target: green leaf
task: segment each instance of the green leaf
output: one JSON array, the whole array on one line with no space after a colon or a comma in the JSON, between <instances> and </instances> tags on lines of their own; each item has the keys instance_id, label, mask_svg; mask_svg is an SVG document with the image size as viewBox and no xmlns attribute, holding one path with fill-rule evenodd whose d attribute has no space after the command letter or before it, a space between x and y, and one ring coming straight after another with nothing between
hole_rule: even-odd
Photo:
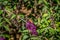
<instances>
[{"instance_id":1,"label":"green leaf","mask_svg":"<svg viewBox=\"0 0 60 40\"><path fill-rule=\"evenodd\" d=\"M0 18L0 22L1 22L3 18L1 16Z\"/></svg>"},{"instance_id":2,"label":"green leaf","mask_svg":"<svg viewBox=\"0 0 60 40\"><path fill-rule=\"evenodd\" d=\"M44 29L41 29L39 32L41 35L44 31Z\"/></svg>"},{"instance_id":3,"label":"green leaf","mask_svg":"<svg viewBox=\"0 0 60 40\"><path fill-rule=\"evenodd\" d=\"M22 29L23 30L25 30L25 26L23 24Z\"/></svg>"},{"instance_id":4,"label":"green leaf","mask_svg":"<svg viewBox=\"0 0 60 40\"><path fill-rule=\"evenodd\" d=\"M27 2L29 0L24 0L24 2Z\"/></svg>"},{"instance_id":5,"label":"green leaf","mask_svg":"<svg viewBox=\"0 0 60 40\"><path fill-rule=\"evenodd\" d=\"M5 26L4 27L6 31L10 31L9 26L7 25Z\"/></svg>"},{"instance_id":6,"label":"green leaf","mask_svg":"<svg viewBox=\"0 0 60 40\"><path fill-rule=\"evenodd\" d=\"M9 6L7 6L5 7L6 11L11 12L14 10Z\"/></svg>"},{"instance_id":7,"label":"green leaf","mask_svg":"<svg viewBox=\"0 0 60 40\"><path fill-rule=\"evenodd\" d=\"M11 24L9 20L10 19L4 18L7 23Z\"/></svg>"},{"instance_id":8,"label":"green leaf","mask_svg":"<svg viewBox=\"0 0 60 40\"><path fill-rule=\"evenodd\" d=\"M57 29L55 30L58 32L60 32L60 27Z\"/></svg>"},{"instance_id":9,"label":"green leaf","mask_svg":"<svg viewBox=\"0 0 60 40\"><path fill-rule=\"evenodd\" d=\"M31 37L31 40L39 40L39 38L37 37Z\"/></svg>"},{"instance_id":10,"label":"green leaf","mask_svg":"<svg viewBox=\"0 0 60 40\"><path fill-rule=\"evenodd\" d=\"M53 33L54 35L56 31L52 28L49 28L49 33L53 35Z\"/></svg>"},{"instance_id":11,"label":"green leaf","mask_svg":"<svg viewBox=\"0 0 60 40\"><path fill-rule=\"evenodd\" d=\"M42 2L42 0L39 0L38 3L39 4L43 3Z\"/></svg>"},{"instance_id":12,"label":"green leaf","mask_svg":"<svg viewBox=\"0 0 60 40\"><path fill-rule=\"evenodd\" d=\"M47 26L43 24L42 23L42 27L45 28Z\"/></svg>"},{"instance_id":13,"label":"green leaf","mask_svg":"<svg viewBox=\"0 0 60 40\"><path fill-rule=\"evenodd\" d=\"M22 14L18 15L22 18L24 18L24 15Z\"/></svg>"},{"instance_id":14,"label":"green leaf","mask_svg":"<svg viewBox=\"0 0 60 40\"><path fill-rule=\"evenodd\" d=\"M20 28L18 31L18 32L22 32Z\"/></svg>"},{"instance_id":15,"label":"green leaf","mask_svg":"<svg viewBox=\"0 0 60 40\"><path fill-rule=\"evenodd\" d=\"M40 34L40 29L37 30L38 34Z\"/></svg>"},{"instance_id":16,"label":"green leaf","mask_svg":"<svg viewBox=\"0 0 60 40\"><path fill-rule=\"evenodd\" d=\"M3 37L10 38L10 35L4 34L3 33Z\"/></svg>"},{"instance_id":17,"label":"green leaf","mask_svg":"<svg viewBox=\"0 0 60 40\"><path fill-rule=\"evenodd\" d=\"M38 24L40 27L40 21L41 21L39 17L38 19Z\"/></svg>"},{"instance_id":18,"label":"green leaf","mask_svg":"<svg viewBox=\"0 0 60 40\"><path fill-rule=\"evenodd\" d=\"M0 10L0 16L3 12L3 10Z\"/></svg>"},{"instance_id":19,"label":"green leaf","mask_svg":"<svg viewBox=\"0 0 60 40\"><path fill-rule=\"evenodd\" d=\"M48 5L48 2L45 0L41 0L47 5Z\"/></svg>"},{"instance_id":20,"label":"green leaf","mask_svg":"<svg viewBox=\"0 0 60 40\"><path fill-rule=\"evenodd\" d=\"M49 15L46 13L44 13L43 17L47 17Z\"/></svg>"},{"instance_id":21,"label":"green leaf","mask_svg":"<svg viewBox=\"0 0 60 40\"><path fill-rule=\"evenodd\" d=\"M3 22L0 22L0 28L2 26Z\"/></svg>"},{"instance_id":22,"label":"green leaf","mask_svg":"<svg viewBox=\"0 0 60 40\"><path fill-rule=\"evenodd\" d=\"M26 40L29 36L27 35L23 35L23 36L22 40Z\"/></svg>"},{"instance_id":23,"label":"green leaf","mask_svg":"<svg viewBox=\"0 0 60 40\"><path fill-rule=\"evenodd\" d=\"M29 30L25 30L21 32L28 33L29 31Z\"/></svg>"},{"instance_id":24,"label":"green leaf","mask_svg":"<svg viewBox=\"0 0 60 40\"><path fill-rule=\"evenodd\" d=\"M3 5L7 5L8 3L8 1L4 1L3 4Z\"/></svg>"},{"instance_id":25,"label":"green leaf","mask_svg":"<svg viewBox=\"0 0 60 40\"><path fill-rule=\"evenodd\" d=\"M58 8L58 4L55 8L56 11Z\"/></svg>"},{"instance_id":26,"label":"green leaf","mask_svg":"<svg viewBox=\"0 0 60 40\"><path fill-rule=\"evenodd\" d=\"M14 5L14 9L16 9L16 5Z\"/></svg>"},{"instance_id":27,"label":"green leaf","mask_svg":"<svg viewBox=\"0 0 60 40\"><path fill-rule=\"evenodd\" d=\"M13 13L11 19L15 18L17 16L14 14Z\"/></svg>"}]
</instances>

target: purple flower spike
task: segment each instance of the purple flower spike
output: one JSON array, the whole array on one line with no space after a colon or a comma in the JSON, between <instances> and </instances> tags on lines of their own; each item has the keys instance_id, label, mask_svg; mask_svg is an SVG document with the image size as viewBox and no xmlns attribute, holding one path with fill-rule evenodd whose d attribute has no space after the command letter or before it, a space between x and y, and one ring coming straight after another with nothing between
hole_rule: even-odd
<instances>
[{"instance_id":1,"label":"purple flower spike","mask_svg":"<svg viewBox=\"0 0 60 40\"><path fill-rule=\"evenodd\" d=\"M5 40L5 38L1 37L0 36L0 40Z\"/></svg>"},{"instance_id":2,"label":"purple flower spike","mask_svg":"<svg viewBox=\"0 0 60 40\"><path fill-rule=\"evenodd\" d=\"M35 27L34 23L32 23L29 21L27 21L26 24L26 28L31 31L32 35L37 35L38 34L36 30L36 25Z\"/></svg>"}]
</instances>

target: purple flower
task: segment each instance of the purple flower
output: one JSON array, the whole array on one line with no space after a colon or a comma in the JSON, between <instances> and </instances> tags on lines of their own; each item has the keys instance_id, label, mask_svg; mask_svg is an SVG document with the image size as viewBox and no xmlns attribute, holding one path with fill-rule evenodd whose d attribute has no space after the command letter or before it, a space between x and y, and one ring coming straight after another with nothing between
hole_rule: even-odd
<instances>
[{"instance_id":1,"label":"purple flower","mask_svg":"<svg viewBox=\"0 0 60 40\"><path fill-rule=\"evenodd\" d=\"M35 27L34 23L32 23L29 21L27 21L26 24L26 28L31 31L32 36L33 35L37 35L38 34L36 30L36 25Z\"/></svg>"},{"instance_id":2,"label":"purple flower","mask_svg":"<svg viewBox=\"0 0 60 40\"><path fill-rule=\"evenodd\" d=\"M0 40L5 40L5 38L1 37L0 36Z\"/></svg>"},{"instance_id":3,"label":"purple flower","mask_svg":"<svg viewBox=\"0 0 60 40\"><path fill-rule=\"evenodd\" d=\"M32 31L32 35L38 35L37 31Z\"/></svg>"}]
</instances>

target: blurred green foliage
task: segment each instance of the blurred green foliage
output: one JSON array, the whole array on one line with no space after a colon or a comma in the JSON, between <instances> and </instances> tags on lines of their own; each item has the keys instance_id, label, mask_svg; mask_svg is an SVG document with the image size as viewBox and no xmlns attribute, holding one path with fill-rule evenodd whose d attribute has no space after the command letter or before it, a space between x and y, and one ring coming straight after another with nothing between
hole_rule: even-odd
<instances>
[{"instance_id":1,"label":"blurred green foliage","mask_svg":"<svg viewBox=\"0 0 60 40\"><path fill-rule=\"evenodd\" d=\"M20 40L60 40L60 0L0 0L0 36L2 36L9 39L11 36L10 35L14 33L16 34L21 33L22 38L21 36L22 39ZM25 24L27 23L23 22L23 20L25 21L29 19L32 19L34 24L36 25L38 34L37 36L31 35L29 30L26 29ZM24 10L22 12L19 10L22 10L22 8L26 9L27 11L26 10L27 13L25 13L24 14ZM32 11L30 12L32 13L29 13L27 12L28 10ZM30 14L27 16L25 15ZM23 4L24 6L25 7L22 6ZM16 31L17 30L18 28L18 31ZM33 10L31 10L29 9L31 9ZM24 19L22 20L20 19ZM15 28L15 31L14 30Z\"/></svg>"}]
</instances>

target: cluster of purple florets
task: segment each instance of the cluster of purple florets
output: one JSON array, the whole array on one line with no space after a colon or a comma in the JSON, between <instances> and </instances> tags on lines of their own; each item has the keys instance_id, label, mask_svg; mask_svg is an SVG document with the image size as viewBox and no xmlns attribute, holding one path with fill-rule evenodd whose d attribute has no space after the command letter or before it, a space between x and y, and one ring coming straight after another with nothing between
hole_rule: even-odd
<instances>
[{"instance_id":1,"label":"cluster of purple florets","mask_svg":"<svg viewBox=\"0 0 60 40\"><path fill-rule=\"evenodd\" d=\"M31 31L32 36L33 35L37 35L38 34L36 30L36 25L35 27L34 23L32 23L29 21L27 21L26 24L26 28Z\"/></svg>"}]
</instances>

